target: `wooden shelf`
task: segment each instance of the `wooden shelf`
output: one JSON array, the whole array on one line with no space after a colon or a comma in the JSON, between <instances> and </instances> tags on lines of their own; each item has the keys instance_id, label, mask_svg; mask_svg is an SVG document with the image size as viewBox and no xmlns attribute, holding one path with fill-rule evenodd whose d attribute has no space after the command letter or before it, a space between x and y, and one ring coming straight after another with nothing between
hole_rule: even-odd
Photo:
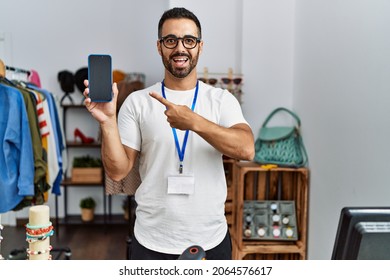
<instances>
[{"instance_id":1,"label":"wooden shelf","mask_svg":"<svg viewBox=\"0 0 390 280\"><path fill-rule=\"evenodd\" d=\"M298 244L282 244L276 243L268 245L260 245L248 246L240 250L237 250L237 245L235 240L232 240L233 249L234 253L234 259L241 260L302 260L302 255L306 255L306 248L301 246Z\"/></svg>"},{"instance_id":2,"label":"wooden shelf","mask_svg":"<svg viewBox=\"0 0 390 280\"><path fill-rule=\"evenodd\" d=\"M307 259L307 236L308 214L308 181L309 171L305 168L278 168L268 169L264 168L259 164L252 162L235 162L234 182L233 185L236 190L234 202L235 214L233 249L233 258L238 260L245 259ZM298 236L298 240L284 241L270 240L249 240L243 238L243 208L245 200L290 200L295 201ZM283 184L278 191L278 181L281 177ZM266 188L267 175L269 182L269 189Z\"/></svg>"},{"instance_id":3,"label":"wooden shelf","mask_svg":"<svg viewBox=\"0 0 390 280\"><path fill-rule=\"evenodd\" d=\"M63 104L61 105L64 109L71 108L82 108L86 109L85 105L81 104Z\"/></svg>"},{"instance_id":4,"label":"wooden shelf","mask_svg":"<svg viewBox=\"0 0 390 280\"><path fill-rule=\"evenodd\" d=\"M99 186L103 185L103 182L75 182L70 179L72 178L64 178L66 179L62 180L61 185L65 187L68 186Z\"/></svg>"},{"instance_id":5,"label":"wooden shelf","mask_svg":"<svg viewBox=\"0 0 390 280\"><path fill-rule=\"evenodd\" d=\"M99 148L101 147L101 143L100 142L88 143L83 143L75 141L67 141L66 144L67 147L70 148Z\"/></svg>"}]
</instances>

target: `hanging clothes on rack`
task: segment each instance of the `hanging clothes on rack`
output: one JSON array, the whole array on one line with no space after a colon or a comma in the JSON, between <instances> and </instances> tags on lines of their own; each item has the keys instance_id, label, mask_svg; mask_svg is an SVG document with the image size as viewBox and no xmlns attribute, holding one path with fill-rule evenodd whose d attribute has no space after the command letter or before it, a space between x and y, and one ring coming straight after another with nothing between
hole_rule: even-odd
<instances>
[{"instance_id":1,"label":"hanging clothes on rack","mask_svg":"<svg viewBox=\"0 0 390 280\"><path fill-rule=\"evenodd\" d=\"M33 117L29 118L31 126L36 130L36 134L32 136L33 140L33 147L41 152L35 157L35 175L34 179L35 193L33 197L27 197L16 207L12 210L18 210L28 206L40 205L48 201L48 192L53 184L48 179L49 168L48 167L48 153L51 153L46 145L43 144L44 140L50 135L50 131L47 127L47 131L45 135L42 135L42 131L39 126L40 122L38 115L38 100L42 100L44 97L30 89L28 87L25 83L21 83L15 82L17 85L19 90L29 96L34 101L35 107L35 115L33 119ZM45 111L43 106L42 108L43 112ZM45 124L47 118L45 116Z\"/></svg>"},{"instance_id":2,"label":"hanging clothes on rack","mask_svg":"<svg viewBox=\"0 0 390 280\"><path fill-rule=\"evenodd\" d=\"M53 95L49 91L40 88L32 84L27 84L27 88L40 93L46 98L48 106L49 117L52 129L51 128L52 133L48 139L48 145L52 151L50 154L48 159L49 169L52 168L49 172L49 183L52 187L52 193L59 195L61 194L60 188L63 175L63 163L62 154L65 148L63 140L63 136L58 113L57 107Z\"/></svg>"},{"instance_id":3,"label":"hanging clothes on rack","mask_svg":"<svg viewBox=\"0 0 390 280\"><path fill-rule=\"evenodd\" d=\"M4 213L12 209L23 200L25 196L34 196L34 164L32 144L30 129L26 108L23 97L19 90L3 83L0 83L0 150L2 151L0 154L0 213ZM2 81L6 77L0 77Z\"/></svg>"},{"instance_id":4,"label":"hanging clothes on rack","mask_svg":"<svg viewBox=\"0 0 390 280\"><path fill-rule=\"evenodd\" d=\"M27 89L24 84L16 81L15 81L9 86L13 86L20 91L23 96L27 112L30 128L33 149L34 159L34 196L27 196L12 210L18 210L23 208L27 206L36 205L42 204L48 200L45 197L45 193L50 189L50 185L47 183L46 179L47 167L46 152L43 148L41 138L40 129L39 131L37 112L36 108L37 108L35 96Z\"/></svg>"},{"instance_id":5,"label":"hanging clothes on rack","mask_svg":"<svg viewBox=\"0 0 390 280\"><path fill-rule=\"evenodd\" d=\"M64 149L63 138L58 116L57 108L52 94L47 90L40 88L40 81L37 71L32 72L18 68L7 66L0 60L0 136L0 150L2 155L11 155L3 159L0 154L0 198L0 213L12 210L18 210L28 206L44 204L48 199L48 192L51 187L54 194L60 194L60 184L62 177L62 153ZM16 144L8 145L5 138L10 127L14 128L28 140L24 141L29 152L19 149ZM21 114L24 123L30 129L24 130L12 125L12 116ZM17 165L22 167L17 172L7 165ZM11 101L17 103L19 107L9 105ZM9 172L14 176L11 181ZM20 183L24 181L28 188ZM6 154L5 149L12 149ZM28 176L20 171L30 174ZM36 77L31 77L33 72ZM8 79L8 74L12 79Z\"/></svg>"}]
</instances>

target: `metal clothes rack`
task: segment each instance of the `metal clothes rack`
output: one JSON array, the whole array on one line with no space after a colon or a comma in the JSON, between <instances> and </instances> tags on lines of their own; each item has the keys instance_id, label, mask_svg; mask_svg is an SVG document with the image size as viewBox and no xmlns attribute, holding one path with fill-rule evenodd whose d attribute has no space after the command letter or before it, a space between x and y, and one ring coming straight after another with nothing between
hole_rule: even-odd
<instances>
[{"instance_id":1,"label":"metal clothes rack","mask_svg":"<svg viewBox=\"0 0 390 280\"><path fill-rule=\"evenodd\" d=\"M28 70L27 70L20 68L9 66L6 65L5 68L6 66L6 70L12 71L20 73L23 73L29 75L32 73Z\"/></svg>"}]
</instances>

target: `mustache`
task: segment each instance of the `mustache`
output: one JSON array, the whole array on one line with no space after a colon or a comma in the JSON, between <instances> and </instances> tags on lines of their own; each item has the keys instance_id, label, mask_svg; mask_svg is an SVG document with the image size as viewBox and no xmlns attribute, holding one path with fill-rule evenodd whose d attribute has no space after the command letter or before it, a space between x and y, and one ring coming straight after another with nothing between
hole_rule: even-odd
<instances>
[{"instance_id":1,"label":"mustache","mask_svg":"<svg viewBox=\"0 0 390 280\"><path fill-rule=\"evenodd\" d=\"M180 53L179 52L172 54L170 57L170 59L172 59L176 57L186 57L190 59L191 57L189 54L185 53Z\"/></svg>"}]
</instances>

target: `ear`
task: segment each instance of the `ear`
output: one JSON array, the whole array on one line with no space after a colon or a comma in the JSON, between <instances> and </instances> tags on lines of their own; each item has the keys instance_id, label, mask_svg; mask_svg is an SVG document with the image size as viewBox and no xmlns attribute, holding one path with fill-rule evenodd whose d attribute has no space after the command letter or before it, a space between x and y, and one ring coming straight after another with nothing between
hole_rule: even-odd
<instances>
[{"instance_id":1,"label":"ear","mask_svg":"<svg viewBox=\"0 0 390 280\"><path fill-rule=\"evenodd\" d=\"M203 50L203 43L204 43L202 39L199 43L199 54L201 54Z\"/></svg>"},{"instance_id":2,"label":"ear","mask_svg":"<svg viewBox=\"0 0 390 280\"><path fill-rule=\"evenodd\" d=\"M158 52L160 55L161 56L162 56L161 43L158 39L157 41L157 48Z\"/></svg>"}]
</instances>

